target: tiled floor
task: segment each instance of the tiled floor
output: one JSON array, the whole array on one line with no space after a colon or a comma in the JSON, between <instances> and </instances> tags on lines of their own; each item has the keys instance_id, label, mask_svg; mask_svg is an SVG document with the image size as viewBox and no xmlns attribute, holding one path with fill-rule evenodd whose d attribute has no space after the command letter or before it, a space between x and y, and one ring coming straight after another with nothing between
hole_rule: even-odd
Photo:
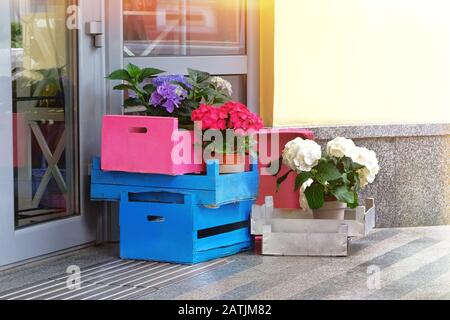
<instances>
[{"instance_id":1,"label":"tiled floor","mask_svg":"<svg viewBox=\"0 0 450 320\"><path fill-rule=\"evenodd\" d=\"M388 229L376 230L369 237L352 242L352 256L344 258L265 257L247 253L228 258L229 263L197 276L154 291L139 299L334 299L450 299L450 226L442 227L403 229ZM79 265L81 269L109 260L117 255L117 245L106 245L90 248L66 255L24 266L0 273L0 291L8 290L53 277L64 272L69 265Z\"/></svg>"}]
</instances>

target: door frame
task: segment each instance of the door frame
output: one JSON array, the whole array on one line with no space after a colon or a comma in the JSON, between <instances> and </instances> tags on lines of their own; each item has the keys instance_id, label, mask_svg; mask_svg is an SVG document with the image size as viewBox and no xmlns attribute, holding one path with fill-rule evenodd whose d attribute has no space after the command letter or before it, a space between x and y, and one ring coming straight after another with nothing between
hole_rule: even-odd
<instances>
[{"instance_id":1,"label":"door frame","mask_svg":"<svg viewBox=\"0 0 450 320\"><path fill-rule=\"evenodd\" d=\"M10 13L11 1L0 2L0 268L38 257L63 251L98 241L101 230L104 205L90 202L89 189L89 170L92 157L99 154L101 140L101 120L105 112L105 82L104 78L105 70L105 48L95 48L91 36L86 34L86 22L91 21L104 21L104 0L78 0L78 23L78 106L77 110L79 158L78 168L80 189L79 197L80 201L79 210L80 215L27 227L16 231L14 217L14 189L13 156L12 101L11 68Z\"/></svg>"}]
</instances>

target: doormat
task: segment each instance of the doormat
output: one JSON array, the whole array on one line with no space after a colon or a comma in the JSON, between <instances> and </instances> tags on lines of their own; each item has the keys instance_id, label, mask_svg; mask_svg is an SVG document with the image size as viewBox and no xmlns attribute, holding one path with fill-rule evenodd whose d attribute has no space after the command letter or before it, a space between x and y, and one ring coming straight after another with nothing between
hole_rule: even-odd
<instances>
[{"instance_id":1,"label":"doormat","mask_svg":"<svg viewBox=\"0 0 450 320\"><path fill-rule=\"evenodd\" d=\"M76 282L74 276L66 274L57 276L19 288L0 293L0 300L131 300L136 299L178 282L194 277L230 263L232 261L225 259L221 259L195 265L184 265L154 262L147 262L131 260L114 260L82 269L80 281Z\"/></svg>"}]
</instances>

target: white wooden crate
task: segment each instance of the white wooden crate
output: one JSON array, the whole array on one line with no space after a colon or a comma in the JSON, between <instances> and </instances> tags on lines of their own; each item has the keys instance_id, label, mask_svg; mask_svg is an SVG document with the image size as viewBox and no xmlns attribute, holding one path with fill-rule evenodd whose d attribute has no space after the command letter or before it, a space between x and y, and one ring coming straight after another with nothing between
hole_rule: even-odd
<instances>
[{"instance_id":1,"label":"white wooden crate","mask_svg":"<svg viewBox=\"0 0 450 320\"><path fill-rule=\"evenodd\" d=\"M301 210L274 209L273 204L273 199L267 196L265 205L261 206L253 206L251 225L251 231L253 235L263 235L262 253L266 255L291 255L314 256L347 256L349 251L349 238L362 237L368 234L375 226L375 208L373 199L367 199L364 206L354 209L346 209L345 220L318 220L313 218L312 214Z\"/></svg>"}]
</instances>

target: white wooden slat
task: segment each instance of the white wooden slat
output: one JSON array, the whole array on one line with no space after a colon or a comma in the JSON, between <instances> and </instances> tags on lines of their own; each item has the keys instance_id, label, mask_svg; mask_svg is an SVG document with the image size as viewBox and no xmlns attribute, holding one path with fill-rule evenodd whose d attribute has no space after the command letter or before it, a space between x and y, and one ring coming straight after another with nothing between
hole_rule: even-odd
<instances>
[{"instance_id":1,"label":"white wooden slat","mask_svg":"<svg viewBox=\"0 0 450 320\"><path fill-rule=\"evenodd\" d=\"M263 244L262 253L265 255L292 256L321 256L344 257L348 255L348 237L346 232L326 233L287 233L265 232L263 235Z\"/></svg>"}]
</instances>

